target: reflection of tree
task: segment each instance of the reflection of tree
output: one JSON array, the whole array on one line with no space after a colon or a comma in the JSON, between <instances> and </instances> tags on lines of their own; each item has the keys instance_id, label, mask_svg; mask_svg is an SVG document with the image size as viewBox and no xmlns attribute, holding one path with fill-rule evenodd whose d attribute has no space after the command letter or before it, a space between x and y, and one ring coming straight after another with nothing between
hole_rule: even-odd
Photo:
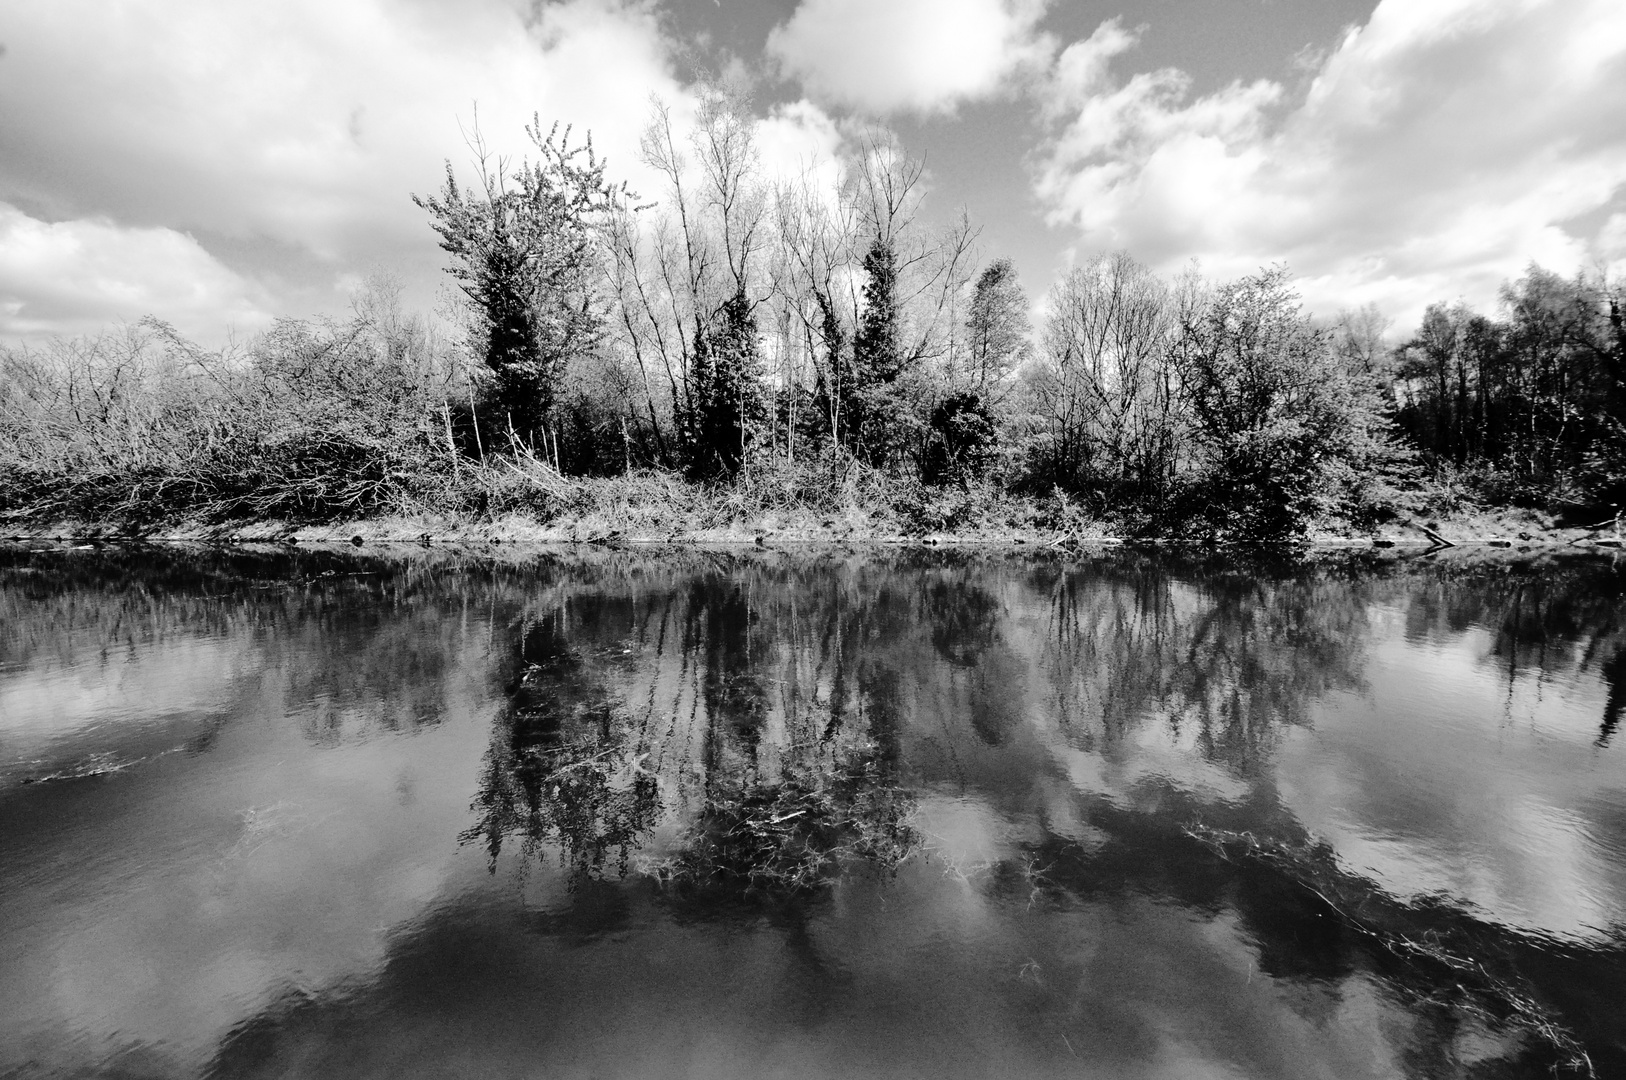
<instances>
[{"instance_id":1,"label":"reflection of tree","mask_svg":"<svg viewBox=\"0 0 1626 1080\"><path fill-rule=\"evenodd\" d=\"M521 636L520 655L524 668L509 690L509 702L498 718L475 806L481 820L464 834L463 840L483 839L494 863L506 838L519 834L526 854L537 854L544 843L557 842L565 864L578 874L597 873L612 854L624 874L631 851L659 819L659 790L654 776L647 772L625 722L599 680L572 648L563 628L564 612L526 624Z\"/></svg>"},{"instance_id":2,"label":"reflection of tree","mask_svg":"<svg viewBox=\"0 0 1626 1080\"><path fill-rule=\"evenodd\" d=\"M112 545L88 552L60 548L35 551L0 546L0 670L42 665L106 664L112 655L131 661L189 642L210 641L242 657L236 668L247 710L274 691L311 741L324 746L438 723L446 710L446 692L459 663L464 623L456 613L497 603L513 581L489 565L469 565L441 552L398 558L348 550L160 545ZM195 749L207 747L217 732L200 732Z\"/></svg>"},{"instance_id":3,"label":"reflection of tree","mask_svg":"<svg viewBox=\"0 0 1626 1080\"><path fill-rule=\"evenodd\" d=\"M1510 694L1521 675L1533 674L1541 678L1595 671L1606 686L1607 699L1596 745L1607 747L1626 707L1626 660L1626 564L1589 555L1545 555L1528 561L1449 561L1395 578L1393 599L1404 606L1409 636L1448 640L1476 630L1490 631L1491 641L1486 660L1502 671Z\"/></svg>"},{"instance_id":4,"label":"reflection of tree","mask_svg":"<svg viewBox=\"0 0 1626 1080\"><path fill-rule=\"evenodd\" d=\"M920 837L907 822L916 802L911 791L897 785L874 755L811 753L770 780L753 778L724 792L714 789L678 853L653 868L660 878L686 885L720 885L775 893L802 892L826 883L854 861L889 869L911 854Z\"/></svg>"},{"instance_id":5,"label":"reflection of tree","mask_svg":"<svg viewBox=\"0 0 1626 1080\"><path fill-rule=\"evenodd\" d=\"M1596 746L1602 747L1607 746L1619 724L1622 712L1626 710L1626 648L1622 648L1608 661L1603 664L1600 670L1608 689L1608 696Z\"/></svg>"},{"instance_id":6,"label":"reflection of tree","mask_svg":"<svg viewBox=\"0 0 1626 1080\"><path fill-rule=\"evenodd\" d=\"M631 856L670 815L682 819L675 848L644 863L666 880L797 891L825 882L853 861L893 864L914 845L906 820L913 800L897 782L896 672L860 659L861 648L884 635L888 600L858 602L832 582L762 581L755 575L703 573L676 576L631 595L585 588L522 628L521 673L508 687L508 702L498 719L475 807L481 819L464 837L482 840L494 859L511 836L531 855L557 844L565 864L578 874L597 875L611 863L624 874Z\"/></svg>"},{"instance_id":7,"label":"reflection of tree","mask_svg":"<svg viewBox=\"0 0 1626 1080\"><path fill-rule=\"evenodd\" d=\"M1492 632L1491 659L1511 676L1528 669L1546 675L1587 668L1623 645L1623 607L1626 603L1626 566L1587 555L1543 557L1533 561L1439 561L1393 578L1397 598L1404 604L1409 636L1448 639L1480 628Z\"/></svg>"},{"instance_id":8,"label":"reflection of tree","mask_svg":"<svg viewBox=\"0 0 1626 1080\"><path fill-rule=\"evenodd\" d=\"M1036 583L1049 587L1051 631L1043 653L1057 717L1085 748L1113 746L1149 720L1162 719L1178 734L1194 726L1197 745L1206 756L1248 773L1266 764L1282 724L1302 724L1311 703L1332 690L1360 685L1366 604L1362 591L1309 565L1246 574L1129 555L1104 565L1040 576Z\"/></svg>"}]
</instances>

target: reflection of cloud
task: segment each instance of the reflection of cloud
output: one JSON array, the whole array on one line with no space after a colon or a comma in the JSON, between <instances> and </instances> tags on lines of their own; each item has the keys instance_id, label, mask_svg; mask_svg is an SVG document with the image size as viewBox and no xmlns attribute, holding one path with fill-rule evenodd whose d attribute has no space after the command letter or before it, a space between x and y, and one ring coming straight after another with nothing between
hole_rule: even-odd
<instances>
[{"instance_id":1,"label":"reflection of cloud","mask_svg":"<svg viewBox=\"0 0 1626 1080\"><path fill-rule=\"evenodd\" d=\"M426 913L392 941L391 958L368 982L255 1018L216 1064L232 1076L270 1075L292 1055L313 1075L342 1071L343 1064L364 1060L390 1076L515 1075L535 1072L709 1077L926 1075L944 1077L1105 1075L1186 1080L1190 1077L1393 1076L1417 1023L1367 979L1342 979L1332 986L1275 978L1258 970L1254 944L1235 918L1198 915L1172 905L1119 896L1110 903L1040 904L946 876L932 863L917 861L884 882L855 880L828 906L742 921L732 910L705 911L636 887L604 884L572 894L552 893L547 912L524 908L512 891L495 884ZM991 809L979 804L962 812L987 818Z\"/></svg>"},{"instance_id":2,"label":"reflection of cloud","mask_svg":"<svg viewBox=\"0 0 1626 1080\"><path fill-rule=\"evenodd\" d=\"M493 634L518 636L516 650L457 618L458 601L477 577L417 575L380 594L258 589L223 606L222 635L263 650L212 750L89 784L61 784L0 855L0 954L21 961L0 967L0 1053L39 1037L47 1067L132 1031L179 1056L154 1072L186 1073L224 1037L223 1075L246 1075L285 1047L315 1076L363 1059L390 1076L535 1071L543 1061L609 1070L757 1076L792 1062L805 1074L1060 1075L1093 1064L1103 1075L1396 1075L1403 1049L1450 1039L1362 975L1364 947L1287 878L1203 857L1181 828L1201 819L1300 839L1299 822L1335 845L1340 863L1398 893L1447 887L1511 924L1565 930L1623 896L1603 850L1617 759L1590 748L1600 688L1558 673L1506 683L1486 675L1487 633L1416 635L1394 610L1371 612L1369 585L1313 569L1286 581L1226 573L1194 582L1139 554L1066 571L951 564L960 589L897 562L844 578L826 562L797 573L767 554L685 571L684 563L599 552L578 577L568 560L526 564L491 599ZM712 812L747 780L779 776L805 751L880 748L921 793L911 824L928 835L928 852L887 875L848 874L817 903L778 905L763 919L679 888L610 880L564 883L559 860L515 852L488 878L481 851L454 847L480 789L482 752L543 751L590 730L625 754L601 778L622 791L636 769L659 773L671 823ZM407 737L316 747L296 721L313 699L365 690L392 702L444 701L445 722ZM1249 721L1286 735L1226 757L1168 716L1182 700L1232 698L1269 687ZM231 660L187 650L177 630L122 667L167 673ZM1001 701L997 740L975 724L978 693ZM267 635L274 613L308 601L311 621ZM669 853L682 837L666 831L644 850ZM195 631L199 608L166 609ZM536 723L516 742L512 719Z\"/></svg>"},{"instance_id":3,"label":"reflection of cloud","mask_svg":"<svg viewBox=\"0 0 1626 1080\"><path fill-rule=\"evenodd\" d=\"M31 776L65 768L76 758L106 755L123 762L172 748L219 719L236 699L236 680L254 667L254 650L243 643L181 638L160 648L126 650L115 645L61 666L39 664L0 676L0 734L7 752L0 774L25 763Z\"/></svg>"},{"instance_id":4,"label":"reflection of cloud","mask_svg":"<svg viewBox=\"0 0 1626 1080\"><path fill-rule=\"evenodd\" d=\"M1602 705L1590 678L1576 678L1570 685L1524 676L1498 687L1485 675L1481 635L1468 633L1446 647L1390 644L1374 649L1371 699L1330 701L1316 715L1313 731L1286 740L1276 768L1284 802L1311 832L1335 845L1342 863L1402 897L1440 893L1464 899L1492 920L1520 929L1586 938L1626 920L1618 876L1585 810L1611 782L1610 763L1590 747L1591 728Z\"/></svg>"},{"instance_id":5,"label":"reflection of cloud","mask_svg":"<svg viewBox=\"0 0 1626 1080\"><path fill-rule=\"evenodd\" d=\"M39 1056L73 1065L130 1036L175 1058L163 1071L192 1072L232 1028L288 991L314 991L371 974L386 954L388 932L418 916L460 870L482 874L477 854L458 850L455 837L467 821L468 788L486 741L485 705L466 696L484 670L483 646L467 657L449 657L445 679L450 700L443 723L410 736L336 748L316 748L303 735L283 694L290 672L261 663L261 695L239 694L232 720L209 753L135 767L100 785L61 788L71 828L14 839L31 852L72 856L72 892L63 892L60 874L6 873L0 885L7 920L0 927L0 954L18 959L0 970L0 1072L14 1064L11 1049L46 1037ZM188 663L208 669L207 654L178 642L149 646L138 663L116 666L176 676ZM138 722L143 679L122 681L126 722ZM413 798L403 801L402 785L409 776Z\"/></svg>"}]
</instances>

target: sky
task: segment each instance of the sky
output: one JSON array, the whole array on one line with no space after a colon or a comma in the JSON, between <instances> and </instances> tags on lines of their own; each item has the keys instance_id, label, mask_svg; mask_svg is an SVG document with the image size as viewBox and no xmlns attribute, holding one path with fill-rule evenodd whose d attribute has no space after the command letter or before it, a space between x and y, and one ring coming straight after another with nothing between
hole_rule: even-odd
<instances>
[{"instance_id":1,"label":"sky","mask_svg":"<svg viewBox=\"0 0 1626 1080\"><path fill-rule=\"evenodd\" d=\"M697 80L724 73L753 87L765 176L789 177L837 161L866 127L883 126L927 163L931 212L945 221L964 208L981 228L981 258L1011 258L1035 304L1071 262L1119 248L1166 273L1192 262L1219 280L1286 262L1312 312L1375 304L1404 334L1429 302L1461 300L1494 311L1498 287L1534 261L1569 275L1584 268L1626 275L1626 5L1617 0L346 0L223 4L206 0L0 0L0 339L27 342L91 332L153 314L209 346L252 335L280 316L343 315L363 279L380 269L397 277L411 306L432 310L444 288L443 255L413 195L436 190L448 159L465 172L474 123L496 150L518 156L529 118L574 125L635 189L657 189L636 151L654 99L683 115L695 105Z\"/></svg>"}]
</instances>

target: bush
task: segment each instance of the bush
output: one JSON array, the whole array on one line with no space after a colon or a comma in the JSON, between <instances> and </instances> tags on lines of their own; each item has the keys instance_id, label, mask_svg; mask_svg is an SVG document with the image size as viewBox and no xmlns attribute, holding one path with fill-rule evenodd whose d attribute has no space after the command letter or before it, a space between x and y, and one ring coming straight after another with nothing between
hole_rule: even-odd
<instances>
[{"instance_id":1,"label":"bush","mask_svg":"<svg viewBox=\"0 0 1626 1080\"><path fill-rule=\"evenodd\" d=\"M1274 268L1219 288L1186 322L1176 360L1182 395L1193 417L1194 462L1182 473L1165 527L1251 543L1302 540L1313 520L1359 502L1363 479L1390 468L1401 458L1392 441L1376 387L1347 369L1331 349L1328 335L1302 314L1285 268Z\"/></svg>"},{"instance_id":2,"label":"bush","mask_svg":"<svg viewBox=\"0 0 1626 1080\"><path fill-rule=\"evenodd\" d=\"M921 456L921 476L928 484L963 483L986 474L993 458L997 429L995 417L985 401L976 393L960 393L947 398L935 407L929 419L926 444Z\"/></svg>"},{"instance_id":3,"label":"bush","mask_svg":"<svg viewBox=\"0 0 1626 1080\"><path fill-rule=\"evenodd\" d=\"M5 350L0 355L5 392L0 401L0 513L24 518L75 518L138 524L166 517L330 519L418 504L444 487L445 474L452 472L445 390L455 373L422 324L391 325L360 317L348 323L281 321L243 354L208 354L155 321L83 341L54 342L41 351Z\"/></svg>"}]
</instances>

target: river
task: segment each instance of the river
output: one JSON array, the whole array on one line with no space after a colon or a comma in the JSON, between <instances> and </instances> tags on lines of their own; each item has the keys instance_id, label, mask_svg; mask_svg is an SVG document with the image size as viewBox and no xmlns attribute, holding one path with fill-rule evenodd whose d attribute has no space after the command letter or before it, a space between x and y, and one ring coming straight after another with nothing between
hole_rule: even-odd
<instances>
[{"instance_id":1,"label":"river","mask_svg":"<svg viewBox=\"0 0 1626 1080\"><path fill-rule=\"evenodd\" d=\"M9 1077L1439 1077L1626 1076L1626 561L1585 552L1329 552L1296 559L1217 553L419 549L0 544L0 1076Z\"/></svg>"}]
</instances>

